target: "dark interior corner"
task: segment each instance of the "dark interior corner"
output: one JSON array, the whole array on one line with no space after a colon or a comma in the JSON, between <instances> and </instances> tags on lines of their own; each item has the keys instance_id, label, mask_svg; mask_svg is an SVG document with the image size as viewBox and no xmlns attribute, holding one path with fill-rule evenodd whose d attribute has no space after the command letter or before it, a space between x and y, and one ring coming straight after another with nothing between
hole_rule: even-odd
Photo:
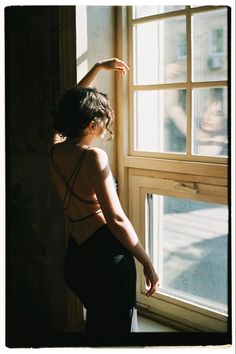
<instances>
[{"instance_id":1,"label":"dark interior corner","mask_svg":"<svg viewBox=\"0 0 236 354\"><path fill-rule=\"evenodd\" d=\"M14 342L14 338L29 338L37 333L49 333L53 331L63 331L66 325L66 291L61 272L62 268L65 244L63 216L51 183L49 178L48 165L48 142L51 129L51 120L50 113L60 94L59 51L59 7L45 6L15 6L5 8L5 38L6 108L6 166L7 176L6 180L7 194L6 205L7 209L6 258L6 278L7 282L6 291L6 323L7 345L11 346Z\"/></svg>"}]
</instances>

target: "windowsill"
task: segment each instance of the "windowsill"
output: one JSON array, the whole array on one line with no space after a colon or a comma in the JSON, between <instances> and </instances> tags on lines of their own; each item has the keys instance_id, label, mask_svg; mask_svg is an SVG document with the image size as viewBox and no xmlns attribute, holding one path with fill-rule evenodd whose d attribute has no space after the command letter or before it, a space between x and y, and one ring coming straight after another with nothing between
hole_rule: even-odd
<instances>
[{"instance_id":1,"label":"windowsill","mask_svg":"<svg viewBox=\"0 0 236 354\"><path fill-rule=\"evenodd\" d=\"M138 315L138 331L141 332L179 332L175 329L157 322L149 319L140 315Z\"/></svg>"}]
</instances>

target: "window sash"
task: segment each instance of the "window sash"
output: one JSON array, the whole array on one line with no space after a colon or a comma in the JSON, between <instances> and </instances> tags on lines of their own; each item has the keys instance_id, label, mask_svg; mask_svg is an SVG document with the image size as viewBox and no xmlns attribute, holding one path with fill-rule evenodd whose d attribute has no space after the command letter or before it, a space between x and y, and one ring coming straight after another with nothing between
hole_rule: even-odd
<instances>
[{"instance_id":1,"label":"window sash","mask_svg":"<svg viewBox=\"0 0 236 354\"><path fill-rule=\"evenodd\" d=\"M224 80L204 82L192 82L191 31L191 18L192 14L202 12L213 11L225 8L224 6L207 6L196 8L192 8L186 5L186 9L182 10L134 19L132 19L132 7L128 7L128 25L129 41L128 45L129 55L129 65L131 69L129 73L130 78L128 91L129 99L129 115L130 119L129 140L129 155L134 156L159 158L164 159L172 159L188 161L218 163L227 165L228 157L210 156L204 156L191 154L192 142L192 89L201 88L228 87L228 80ZM186 78L186 82L176 83L169 83L150 85L134 85L133 68L134 59L133 54L133 26L140 23L146 23L149 21L165 19L186 15L186 50L187 60L186 64L187 68ZM164 90L166 89L187 89L186 106L186 123L187 127L186 134L186 154L168 153L135 150L135 128L134 105L134 93L140 90Z\"/></svg>"},{"instance_id":2,"label":"window sash","mask_svg":"<svg viewBox=\"0 0 236 354\"><path fill-rule=\"evenodd\" d=\"M146 232L145 217L146 217L145 202L147 193L152 193L162 195L174 196L178 197L222 204L227 204L227 186L218 186L208 185L198 182L199 193L195 194L190 192L176 190L176 185L180 182L170 178L155 178L148 176L137 175L137 170L130 170L129 181L130 191L129 195L130 205L129 211L130 217L144 247L148 249L147 241L145 236ZM138 305L150 312L155 313L168 319L169 318L178 323L185 324L194 329L207 331L211 330L220 331L227 331L227 323L228 315L215 310L210 309L202 305L194 303L188 300L184 300L172 295L161 293L157 293L150 298L146 297L145 279L143 274L141 265L137 263L138 271L137 294ZM154 248L157 244L157 240L153 240ZM192 184L195 178L191 179ZM181 179L182 175L177 178ZM161 256L161 252L157 256Z\"/></svg>"}]
</instances>

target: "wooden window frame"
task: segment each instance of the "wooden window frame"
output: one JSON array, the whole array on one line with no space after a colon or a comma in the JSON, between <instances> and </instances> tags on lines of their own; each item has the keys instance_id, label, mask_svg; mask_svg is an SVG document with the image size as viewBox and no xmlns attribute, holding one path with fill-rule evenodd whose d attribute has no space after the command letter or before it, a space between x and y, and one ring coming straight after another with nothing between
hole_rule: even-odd
<instances>
[{"instance_id":1,"label":"wooden window frame","mask_svg":"<svg viewBox=\"0 0 236 354\"><path fill-rule=\"evenodd\" d=\"M226 205L228 199L227 186L227 182L222 180L220 186L218 179L212 180L209 185L205 178L197 175L191 175L191 182L189 182L189 176L182 174L175 174L161 173L154 171L150 174L146 173L145 177L138 169L131 169L129 175L129 192L130 206L129 215L144 247L147 249L145 223L146 212L145 207L145 200L147 193L154 193L160 195L171 196L221 204ZM202 331L206 331L226 332L228 324L228 315L215 310L211 310L204 306L195 304L193 301L186 301L174 296L161 293L157 293L150 298L145 297L145 279L142 271L142 267L137 263L138 272L137 291L137 301L140 308L148 314L152 314L163 321L173 323L180 328L188 329L190 331L197 330ZM195 184L199 191L196 195L190 191L177 191L176 186L184 181L187 184Z\"/></svg>"},{"instance_id":2,"label":"wooden window frame","mask_svg":"<svg viewBox=\"0 0 236 354\"><path fill-rule=\"evenodd\" d=\"M143 193L158 191L157 186L160 180L174 182L178 181L193 182L204 188L207 200L213 201L211 192L221 193L215 198L215 202L227 204L228 190L228 158L210 157L190 155L191 147L191 140L187 139L187 154L183 155L137 151L134 151L133 94L137 90L176 89L186 88L188 94L186 115L190 118L187 124L187 134L191 137L191 91L196 88L209 88L218 86L227 87L229 81L192 82L191 73L191 31L187 31L186 35L187 47L187 83L148 85L133 85L132 60L132 33L131 29L134 24L148 20L168 18L186 14L187 27L191 29L191 14L209 11L213 10L213 6L208 6L193 8L189 6L184 10L136 19L132 19L131 12L131 7L119 6L116 9L116 20L117 36L116 40L117 56L128 62L130 67L129 80L117 77L116 82L117 100L116 104L117 152L118 178L119 184L119 196L124 209L133 223L142 243L145 247L144 234L145 236L144 222L140 224L140 220L144 220L144 212ZM148 303L141 285L143 281L141 267L137 263L138 271L137 296L139 312L151 318L156 319L185 331L206 331L227 332L229 323L227 315L183 301L165 296L153 296ZM224 9L226 6L214 6L214 10ZM184 320L182 313L189 320Z\"/></svg>"},{"instance_id":3,"label":"wooden window frame","mask_svg":"<svg viewBox=\"0 0 236 354\"><path fill-rule=\"evenodd\" d=\"M192 8L186 5L186 9L170 12L144 17L136 19L132 19L132 7L128 7L128 31L129 65L131 69L129 73L130 78L129 83L129 117L134 117L134 93L138 91L160 90L183 89L187 89L186 102L186 116L187 120L186 122L187 126L186 137L186 154L165 153L140 151L135 150L134 132L135 130L134 119L130 119L129 140L130 143L129 148L129 153L131 156L150 157L184 161L205 162L209 162L209 158L208 156L191 155L191 133L192 129L191 124L191 113L192 93L193 89L202 88L228 87L228 80L198 82L192 81L192 75L191 36L191 18L192 14L201 13L209 11L215 11L227 8L224 6L208 6L196 8ZM152 21L157 20L169 19L173 17L177 17L186 15L186 50L187 54L186 67L186 82L176 83L167 83L151 85L134 85L133 82L134 82L132 66L133 60L133 42L132 29L135 25ZM227 158L214 156L210 158L211 163L227 164Z\"/></svg>"}]
</instances>

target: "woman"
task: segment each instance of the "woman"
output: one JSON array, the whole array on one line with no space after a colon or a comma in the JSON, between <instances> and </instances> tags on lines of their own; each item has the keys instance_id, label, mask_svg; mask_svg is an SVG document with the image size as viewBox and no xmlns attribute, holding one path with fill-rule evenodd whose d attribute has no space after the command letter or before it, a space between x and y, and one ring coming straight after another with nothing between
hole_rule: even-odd
<instances>
[{"instance_id":1,"label":"woman","mask_svg":"<svg viewBox=\"0 0 236 354\"><path fill-rule=\"evenodd\" d=\"M136 301L135 297L136 287L136 271L133 255L142 264L148 288L147 296L151 296L158 288L158 277L148 256L140 243L132 225L126 216L119 201L106 153L101 149L90 146L94 139L103 136L106 131L110 132L113 115L107 96L90 87L99 71L103 69L114 71L124 74L129 67L122 61L115 58L98 62L77 85L66 92L60 101L54 118L54 127L56 131L63 139L55 140L51 152L51 175L60 199L68 219L70 235L65 259L64 272L67 284L76 294L87 310L86 331L89 335L97 335L102 333L127 334L133 330Z\"/></svg>"}]
</instances>

